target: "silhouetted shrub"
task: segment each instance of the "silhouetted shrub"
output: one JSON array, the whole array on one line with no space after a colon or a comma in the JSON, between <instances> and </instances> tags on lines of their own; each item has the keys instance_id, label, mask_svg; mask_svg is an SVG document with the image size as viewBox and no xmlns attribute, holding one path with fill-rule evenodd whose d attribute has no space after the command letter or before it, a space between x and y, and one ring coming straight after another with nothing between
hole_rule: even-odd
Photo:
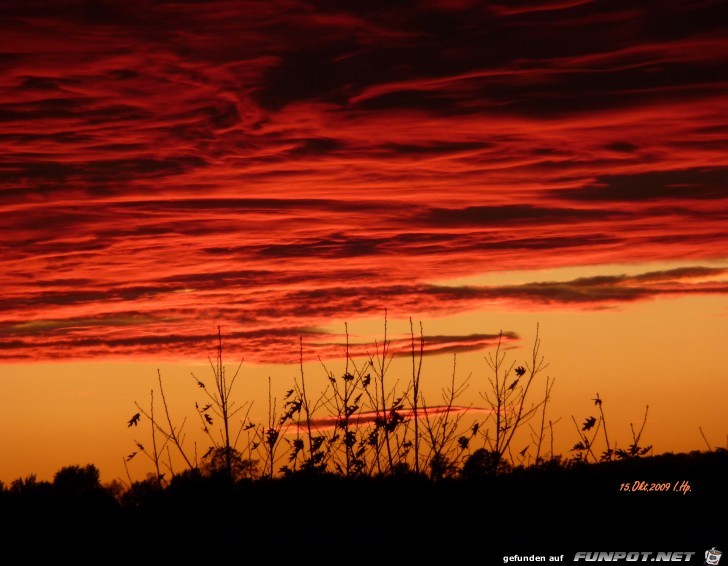
<instances>
[{"instance_id":1,"label":"silhouetted shrub","mask_svg":"<svg viewBox=\"0 0 728 566\"><path fill-rule=\"evenodd\" d=\"M491 451L481 448L474 452L464 463L461 473L463 478L469 479L473 479L493 476L511 471L511 466L508 461L504 460L497 451Z\"/></svg>"},{"instance_id":2,"label":"silhouetted shrub","mask_svg":"<svg viewBox=\"0 0 728 566\"><path fill-rule=\"evenodd\" d=\"M243 458L242 454L237 450L231 447L229 448L222 446L213 449L203 458L202 469L202 473L208 476L223 475L228 476L234 482L244 479L249 479L259 476L259 468L258 461L254 459Z\"/></svg>"},{"instance_id":3,"label":"silhouetted shrub","mask_svg":"<svg viewBox=\"0 0 728 566\"><path fill-rule=\"evenodd\" d=\"M71 495L85 495L97 493L103 490L100 481L100 475L99 471L94 465L89 464L83 467L75 465L63 467L55 474L53 482L54 489L59 493Z\"/></svg>"},{"instance_id":4,"label":"silhouetted shrub","mask_svg":"<svg viewBox=\"0 0 728 566\"><path fill-rule=\"evenodd\" d=\"M134 482L129 489L124 492L121 496L121 503L124 508L139 508L152 506L163 497L164 491L155 475L150 475L146 480Z\"/></svg>"}]
</instances>

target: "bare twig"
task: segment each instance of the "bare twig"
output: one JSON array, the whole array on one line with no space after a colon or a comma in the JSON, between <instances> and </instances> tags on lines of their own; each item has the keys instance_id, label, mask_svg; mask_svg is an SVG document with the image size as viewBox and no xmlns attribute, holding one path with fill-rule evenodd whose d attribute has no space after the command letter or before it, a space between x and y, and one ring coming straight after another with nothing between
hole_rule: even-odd
<instances>
[{"instance_id":1,"label":"bare twig","mask_svg":"<svg viewBox=\"0 0 728 566\"><path fill-rule=\"evenodd\" d=\"M713 449L706 437L702 429L702 427L698 426L700 434L704 441L707 447L709 452L712 451L713 451Z\"/></svg>"}]
</instances>

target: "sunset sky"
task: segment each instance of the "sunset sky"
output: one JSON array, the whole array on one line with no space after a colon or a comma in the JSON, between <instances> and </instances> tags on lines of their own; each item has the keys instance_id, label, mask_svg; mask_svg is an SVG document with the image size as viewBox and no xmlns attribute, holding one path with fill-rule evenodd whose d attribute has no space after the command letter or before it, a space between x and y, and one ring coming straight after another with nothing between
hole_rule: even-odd
<instances>
[{"instance_id":1,"label":"sunset sky","mask_svg":"<svg viewBox=\"0 0 728 566\"><path fill-rule=\"evenodd\" d=\"M464 402L478 405L487 374L484 359L502 330L515 359L525 359L539 323L549 374L556 379L552 409L558 450L564 453L578 440L572 422L595 412L590 400L599 391L614 435L625 446L647 403L651 413L645 433L657 452L705 449L698 426L715 446L726 445L728 302L728 43L725 31L726 3L719 0L636 2L621 0L537 0L501 3L463 0L337 2L329 1L29 1L4 3L0 25L0 449L0 481L35 472L46 479L62 465L96 463L107 481L122 473L121 458L134 446L125 422L154 385L160 367L180 415L196 393L189 372L203 373L220 325L230 363L244 356L242 395L263 402L269 375L280 392L296 374L301 336L309 375L323 377L319 357L340 369L345 322L356 345L381 339L385 307L393 340L408 337L410 317L423 324L427 352L423 377L435 392L450 376L453 351L458 353L458 373L473 380Z\"/></svg>"}]
</instances>

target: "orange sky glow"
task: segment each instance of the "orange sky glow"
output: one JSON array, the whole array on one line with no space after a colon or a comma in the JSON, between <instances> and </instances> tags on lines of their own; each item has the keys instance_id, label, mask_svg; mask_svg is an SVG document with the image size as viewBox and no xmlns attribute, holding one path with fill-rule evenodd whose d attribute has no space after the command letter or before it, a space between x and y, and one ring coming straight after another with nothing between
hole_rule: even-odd
<instances>
[{"instance_id":1,"label":"orange sky glow","mask_svg":"<svg viewBox=\"0 0 728 566\"><path fill-rule=\"evenodd\" d=\"M155 385L158 367L181 415L197 395L189 371L204 374L221 326L227 362L245 357L240 395L253 402L251 416L263 419L269 376L280 395L297 373L301 338L305 371L315 386L327 384L321 362L341 370L347 322L354 356L364 356L382 336L385 308L395 351L408 352L410 318L424 326L424 386L433 400L450 378L455 352L459 377L473 376L459 405L481 407L486 357L502 333L510 356L526 359L538 323L549 375L556 378L551 407L557 451L566 455L578 438L571 422L595 411L590 400L599 391L616 438L628 444L630 422L638 423L650 404L646 434L657 452L704 449L698 426L715 446L725 446L728 379L723 361L728 330L728 87L725 76L728 41L721 26L726 6L717 0L637 6L632 2L534 0L518 7L470 1L420 0L400 4L376 0L357 6L309 0L181 2L68 2L61 8L42 0L8 6L0 23L0 389L0 481L35 473L47 479L62 465L96 462L106 481L124 474L121 459L145 433L128 431L125 422ZM394 371L408 371L405 357L395 360Z\"/></svg>"}]
</instances>

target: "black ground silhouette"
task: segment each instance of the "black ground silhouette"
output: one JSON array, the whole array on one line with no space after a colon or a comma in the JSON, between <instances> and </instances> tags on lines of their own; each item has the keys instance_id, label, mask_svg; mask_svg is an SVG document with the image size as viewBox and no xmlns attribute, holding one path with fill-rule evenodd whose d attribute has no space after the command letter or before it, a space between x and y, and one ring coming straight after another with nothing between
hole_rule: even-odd
<instances>
[{"instance_id":1,"label":"black ground silhouette","mask_svg":"<svg viewBox=\"0 0 728 566\"><path fill-rule=\"evenodd\" d=\"M436 556L455 558L475 557L483 564L503 563L504 555L563 555L571 562L576 551L693 551L701 559L706 549L724 544L727 525L722 507L727 495L728 450L710 452L671 454L594 464L547 464L494 475L487 472L437 482L409 473L351 479L320 474L297 473L285 478L228 482L224 475L203 476L198 470L179 474L163 489L153 480L135 483L132 489L117 497L99 484L97 468L72 466L58 472L53 483L18 480L1 491L0 509L5 547L19 546L31 553L52 547L57 555L125 553L144 557L239 556L242 564L253 548L271 561L295 561L309 555L318 563L370 562L393 556L405 561ZM667 491L633 491L640 481L642 487L671 485ZM619 489L622 484L630 485L630 492Z\"/></svg>"}]
</instances>

